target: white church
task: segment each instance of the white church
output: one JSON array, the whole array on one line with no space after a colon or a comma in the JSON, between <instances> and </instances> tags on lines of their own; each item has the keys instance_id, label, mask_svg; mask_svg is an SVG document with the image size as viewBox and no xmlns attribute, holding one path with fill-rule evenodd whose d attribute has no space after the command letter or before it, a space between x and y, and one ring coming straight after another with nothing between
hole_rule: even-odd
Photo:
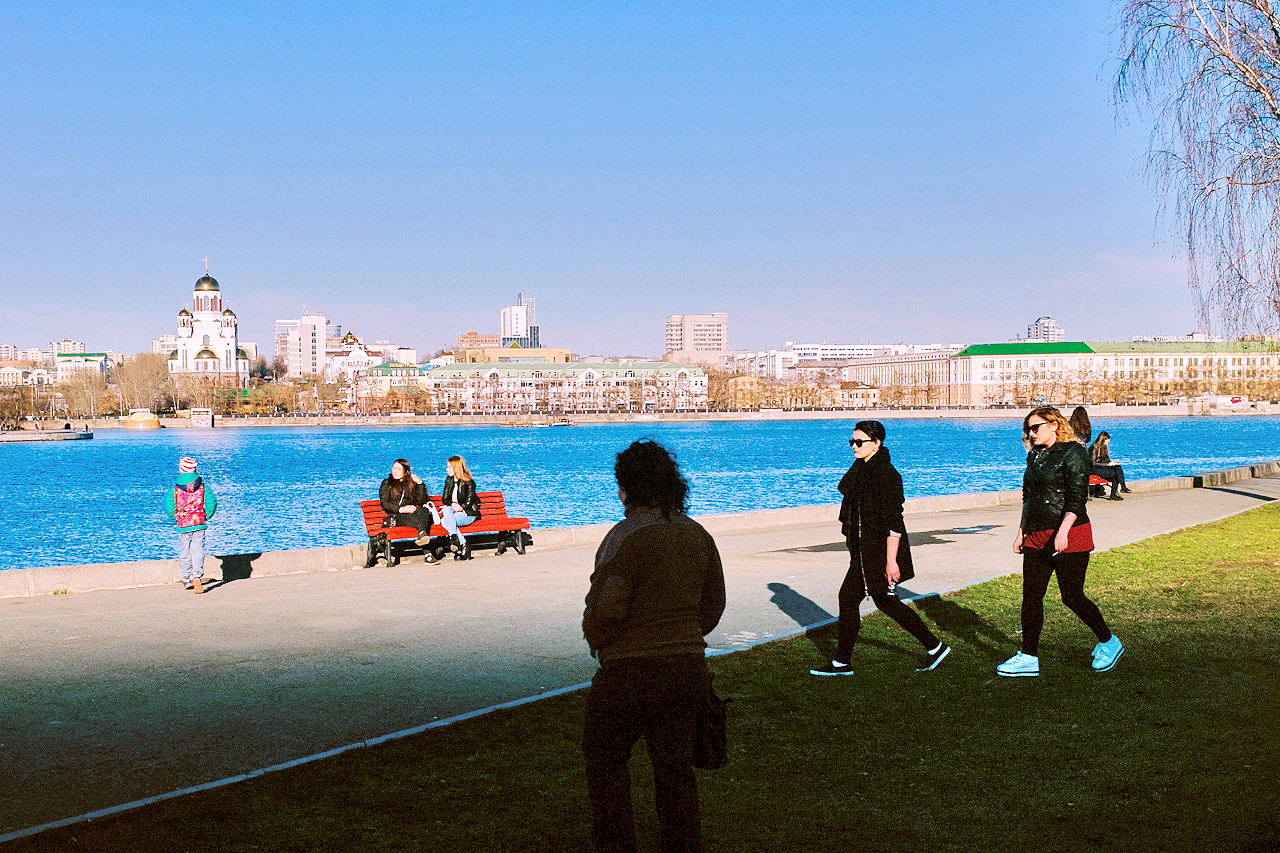
<instances>
[{"instance_id":1,"label":"white church","mask_svg":"<svg viewBox=\"0 0 1280 853\"><path fill-rule=\"evenodd\" d=\"M249 354L238 343L236 315L229 309L223 309L219 283L206 272L195 284L192 302L193 310L181 309L177 319L177 348L169 355L168 364L170 374L180 374L232 378L239 385L247 381L250 364Z\"/></svg>"}]
</instances>

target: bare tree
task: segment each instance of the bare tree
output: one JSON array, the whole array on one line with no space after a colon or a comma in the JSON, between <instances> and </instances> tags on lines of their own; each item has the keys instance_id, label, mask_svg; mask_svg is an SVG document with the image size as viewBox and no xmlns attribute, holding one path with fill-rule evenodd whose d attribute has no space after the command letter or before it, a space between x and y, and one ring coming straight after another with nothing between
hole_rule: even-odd
<instances>
[{"instance_id":1,"label":"bare tree","mask_svg":"<svg viewBox=\"0 0 1280 853\"><path fill-rule=\"evenodd\" d=\"M1116 79L1116 103L1131 106L1152 124L1147 175L1163 197L1162 213L1182 232L1188 252L1189 283L1199 297L1203 320L1219 320L1227 332L1273 331L1280 321L1280 11L1270 0L1125 0L1121 12L1121 62Z\"/></svg>"}]
</instances>

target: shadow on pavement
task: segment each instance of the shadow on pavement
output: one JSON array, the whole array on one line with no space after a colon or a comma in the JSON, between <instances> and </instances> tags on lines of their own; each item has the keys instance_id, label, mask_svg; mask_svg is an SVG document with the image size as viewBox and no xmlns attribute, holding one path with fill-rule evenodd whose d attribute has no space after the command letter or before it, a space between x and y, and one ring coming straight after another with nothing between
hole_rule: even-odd
<instances>
[{"instance_id":1,"label":"shadow on pavement","mask_svg":"<svg viewBox=\"0 0 1280 853\"><path fill-rule=\"evenodd\" d=\"M920 531L909 531L910 544L914 547L925 545L945 544L956 541L954 537L987 532L995 529L999 529L1000 525L976 525L974 526L940 530ZM780 549L774 553L816 553L840 551L844 551L847 547L844 541L839 542Z\"/></svg>"}]
</instances>

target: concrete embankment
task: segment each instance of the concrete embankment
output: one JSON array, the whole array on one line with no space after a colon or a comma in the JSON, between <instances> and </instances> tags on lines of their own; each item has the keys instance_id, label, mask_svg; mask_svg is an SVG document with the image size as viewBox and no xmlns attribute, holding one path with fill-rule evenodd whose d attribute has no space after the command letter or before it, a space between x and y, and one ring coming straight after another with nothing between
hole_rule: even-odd
<instances>
[{"instance_id":1,"label":"concrete embankment","mask_svg":"<svg viewBox=\"0 0 1280 853\"><path fill-rule=\"evenodd\" d=\"M0 599L162 585L178 580L177 559L113 563L29 568L0 571ZM228 580L362 569L366 555L366 543L348 545L205 557L205 577L218 580ZM698 517L701 524L713 533L739 531L835 521L837 505L820 505ZM1134 493L1218 487L1256 477L1268 477L1280 474L1280 460L1192 475L1129 482ZM1022 498L1019 490L908 498L905 507L907 514L954 511L1017 505ZM607 523L572 527L536 528L528 532L534 549L597 544L612 525Z\"/></svg>"}]
</instances>

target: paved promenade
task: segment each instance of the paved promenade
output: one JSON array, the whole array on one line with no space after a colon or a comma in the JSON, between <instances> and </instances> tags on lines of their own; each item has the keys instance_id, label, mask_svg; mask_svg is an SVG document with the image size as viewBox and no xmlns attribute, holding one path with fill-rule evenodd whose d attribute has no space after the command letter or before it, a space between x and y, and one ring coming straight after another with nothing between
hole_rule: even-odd
<instances>
[{"instance_id":1,"label":"paved promenade","mask_svg":"<svg viewBox=\"0 0 1280 853\"><path fill-rule=\"evenodd\" d=\"M493 556L490 550L469 563L405 563L398 567L213 582L203 597L167 586L0 600L0 658L5 688L0 694L0 834L227 777L477 709L587 681L594 670L578 626L595 546L587 543ZM726 566L729 609L708 642L717 650L738 648L830 618L847 561L833 507L831 521L716 533ZM919 578L906 585L912 594L948 591L1019 569L1019 558L1010 550L1020 508L997 507L907 515ZM1136 492L1122 502L1090 501L1097 545L1104 549L1219 518L1280 497L1280 478L1259 478L1213 488Z\"/></svg>"}]
</instances>

